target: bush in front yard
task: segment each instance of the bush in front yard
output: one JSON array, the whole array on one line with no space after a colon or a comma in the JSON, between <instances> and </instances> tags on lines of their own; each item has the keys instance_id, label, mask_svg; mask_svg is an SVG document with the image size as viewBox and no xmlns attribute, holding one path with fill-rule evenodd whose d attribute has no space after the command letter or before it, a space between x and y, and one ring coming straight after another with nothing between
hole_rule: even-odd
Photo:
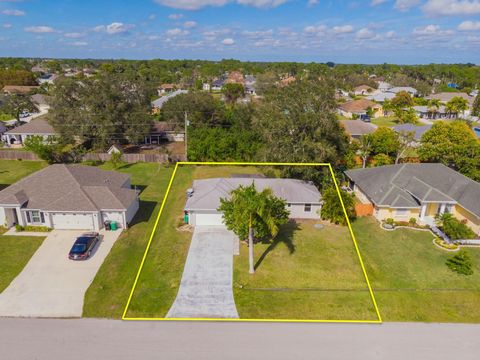
<instances>
[{"instance_id":1,"label":"bush in front yard","mask_svg":"<svg viewBox=\"0 0 480 360\"><path fill-rule=\"evenodd\" d=\"M325 189L322 193L322 198L324 202L321 209L320 213L322 220L328 220L335 224L347 225L347 220L344 213L342 205L340 201L339 195L335 187L331 186ZM340 191L347 214L347 215L350 220L354 219L356 215L355 210L355 201L354 196L350 194L345 191L340 189Z\"/></svg>"},{"instance_id":2,"label":"bush in front yard","mask_svg":"<svg viewBox=\"0 0 480 360\"><path fill-rule=\"evenodd\" d=\"M27 231L28 232L50 232L52 229L48 227L44 226L33 226L29 225L25 226L21 226L17 224L16 226L15 224L15 228L17 232Z\"/></svg>"},{"instance_id":3,"label":"bush in front yard","mask_svg":"<svg viewBox=\"0 0 480 360\"><path fill-rule=\"evenodd\" d=\"M468 226L457 219L451 214L445 213L437 219L441 224L441 228L446 235L452 240L463 239L474 239L477 237L475 233Z\"/></svg>"},{"instance_id":4,"label":"bush in front yard","mask_svg":"<svg viewBox=\"0 0 480 360\"><path fill-rule=\"evenodd\" d=\"M473 275L473 266L470 257L466 251L462 250L460 252L451 258L446 261L446 265L453 271L463 275Z\"/></svg>"}]
</instances>

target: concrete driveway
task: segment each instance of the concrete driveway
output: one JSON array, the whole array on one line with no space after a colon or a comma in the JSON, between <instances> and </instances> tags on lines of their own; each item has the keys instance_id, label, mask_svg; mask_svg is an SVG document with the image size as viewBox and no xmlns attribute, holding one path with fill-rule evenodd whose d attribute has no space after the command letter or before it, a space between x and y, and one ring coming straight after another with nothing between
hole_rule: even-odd
<instances>
[{"instance_id":1,"label":"concrete driveway","mask_svg":"<svg viewBox=\"0 0 480 360\"><path fill-rule=\"evenodd\" d=\"M0 295L0 316L17 317L81 317L85 293L121 231L101 231L101 240L95 248L91 257L85 261L73 261L68 259L67 255L76 237L80 235L83 231L55 230L50 233L22 271Z\"/></svg>"},{"instance_id":2,"label":"concrete driveway","mask_svg":"<svg viewBox=\"0 0 480 360\"><path fill-rule=\"evenodd\" d=\"M239 318L238 313L234 302L232 286L233 268L233 256L235 235L222 226L195 226L178 294L167 315L168 318Z\"/></svg>"}]
</instances>

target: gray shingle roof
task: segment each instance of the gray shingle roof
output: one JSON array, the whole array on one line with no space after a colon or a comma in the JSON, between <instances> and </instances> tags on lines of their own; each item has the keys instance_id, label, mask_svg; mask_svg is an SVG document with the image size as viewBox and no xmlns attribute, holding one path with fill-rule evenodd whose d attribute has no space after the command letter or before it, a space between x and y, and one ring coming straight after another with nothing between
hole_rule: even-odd
<instances>
[{"instance_id":1,"label":"gray shingle roof","mask_svg":"<svg viewBox=\"0 0 480 360\"><path fill-rule=\"evenodd\" d=\"M377 128L378 127L374 125L369 123L365 123L364 121L360 120L341 120L340 122L343 127L344 127L346 132L352 136L356 136L361 135L373 133Z\"/></svg>"},{"instance_id":2,"label":"gray shingle roof","mask_svg":"<svg viewBox=\"0 0 480 360\"><path fill-rule=\"evenodd\" d=\"M431 129L432 125L417 126L412 124L403 124L399 125L393 126L393 129L397 132L414 132L414 139L418 141L419 141L425 132Z\"/></svg>"},{"instance_id":3,"label":"gray shingle roof","mask_svg":"<svg viewBox=\"0 0 480 360\"><path fill-rule=\"evenodd\" d=\"M48 167L35 173L0 191L0 204L9 205L22 205L26 208L48 211L76 211L121 210L127 209L136 198L136 191L122 186L130 179L128 175L112 171L107 171L88 166L56 164Z\"/></svg>"},{"instance_id":4,"label":"gray shingle roof","mask_svg":"<svg viewBox=\"0 0 480 360\"><path fill-rule=\"evenodd\" d=\"M55 135L55 131L52 126L48 122L48 121L42 118L38 118L33 120L28 123L24 124L6 132L6 134L15 135L22 134Z\"/></svg>"},{"instance_id":5,"label":"gray shingle roof","mask_svg":"<svg viewBox=\"0 0 480 360\"><path fill-rule=\"evenodd\" d=\"M237 189L240 185L248 186L254 183L257 190L261 191L269 187L275 196L283 199L289 203L301 203L320 204L321 194L314 185L304 181L293 179L265 178L252 179L250 178L212 178L214 179L194 180L193 185L194 192L192 196L187 199L185 210L216 210L220 205L220 198L228 198L232 190Z\"/></svg>"},{"instance_id":6,"label":"gray shingle roof","mask_svg":"<svg viewBox=\"0 0 480 360\"><path fill-rule=\"evenodd\" d=\"M441 164L434 164L424 163L422 164L407 164L391 165L372 168L348 170L344 173L378 206L403 207L419 207L421 202L445 202L456 203L480 218L480 184Z\"/></svg>"}]
</instances>

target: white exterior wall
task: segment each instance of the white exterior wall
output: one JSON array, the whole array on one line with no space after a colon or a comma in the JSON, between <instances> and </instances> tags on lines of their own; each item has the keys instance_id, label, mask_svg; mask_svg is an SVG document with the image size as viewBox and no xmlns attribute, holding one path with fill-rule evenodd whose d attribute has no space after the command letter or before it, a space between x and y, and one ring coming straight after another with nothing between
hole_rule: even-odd
<instances>
[{"instance_id":1,"label":"white exterior wall","mask_svg":"<svg viewBox=\"0 0 480 360\"><path fill-rule=\"evenodd\" d=\"M103 223L108 220L109 221L115 221L121 228L125 228L126 226L124 219L124 212L122 211L102 211L101 214L102 222L102 226L103 228Z\"/></svg>"},{"instance_id":2,"label":"white exterior wall","mask_svg":"<svg viewBox=\"0 0 480 360\"><path fill-rule=\"evenodd\" d=\"M6 222L6 217L5 212L3 207L0 207L0 227L1 227L5 226Z\"/></svg>"},{"instance_id":3,"label":"white exterior wall","mask_svg":"<svg viewBox=\"0 0 480 360\"><path fill-rule=\"evenodd\" d=\"M93 230L98 230L98 225L96 226L94 219L93 213L72 213L61 212L57 213L52 213L52 228L59 229L70 229Z\"/></svg>"},{"instance_id":4,"label":"white exterior wall","mask_svg":"<svg viewBox=\"0 0 480 360\"><path fill-rule=\"evenodd\" d=\"M320 219L320 215L321 205L317 204L311 204L311 210L310 212L306 212L304 211L305 207L305 204L290 204L290 206L287 206L287 209L290 213L289 218L294 219Z\"/></svg>"},{"instance_id":5,"label":"white exterior wall","mask_svg":"<svg viewBox=\"0 0 480 360\"><path fill-rule=\"evenodd\" d=\"M131 204L127 210L125 215L127 224L131 222L133 219L139 208L139 200L137 196L137 199Z\"/></svg>"}]
</instances>

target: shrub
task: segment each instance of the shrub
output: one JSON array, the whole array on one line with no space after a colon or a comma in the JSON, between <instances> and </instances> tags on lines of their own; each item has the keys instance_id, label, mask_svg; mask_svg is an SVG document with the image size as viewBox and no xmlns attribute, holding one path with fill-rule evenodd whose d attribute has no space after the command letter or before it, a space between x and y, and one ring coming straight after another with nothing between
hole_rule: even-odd
<instances>
[{"instance_id":1,"label":"shrub","mask_svg":"<svg viewBox=\"0 0 480 360\"><path fill-rule=\"evenodd\" d=\"M465 224L453 217L453 214L446 213L441 216L438 219L441 224L442 229L449 238L453 240L462 239L476 239L476 234Z\"/></svg>"},{"instance_id":2,"label":"shrub","mask_svg":"<svg viewBox=\"0 0 480 360\"><path fill-rule=\"evenodd\" d=\"M417 223L417 219L412 217L412 218L409 219L409 223L411 226L415 226Z\"/></svg>"},{"instance_id":3,"label":"shrub","mask_svg":"<svg viewBox=\"0 0 480 360\"><path fill-rule=\"evenodd\" d=\"M466 251L462 250L460 252L446 261L446 265L453 271L463 275L473 275L473 266L470 257Z\"/></svg>"},{"instance_id":4,"label":"shrub","mask_svg":"<svg viewBox=\"0 0 480 360\"><path fill-rule=\"evenodd\" d=\"M385 223L389 225L393 225L391 226L395 225L395 220L392 218L387 218L386 220L385 218Z\"/></svg>"},{"instance_id":5,"label":"shrub","mask_svg":"<svg viewBox=\"0 0 480 360\"><path fill-rule=\"evenodd\" d=\"M24 231L24 227L18 224L16 224L15 227L16 231L19 232Z\"/></svg>"},{"instance_id":6,"label":"shrub","mask_svg":"<svg viewBox=\"0 0 480 360\"><path fill-rule=\"evenodd\" d=\"M449 243L438 237L436 237L435 240L434 240L437 245L445 249L450 250L454 250L458 249L458 245L453 243Z\"/></svg>"},{"instance_id":7,"label":"shrub","mask_svg":"<svg viewBox=\"0 0 480 360\"><path fill-rule=\"evenodd\" d=\"M34 226L28 225L23 227L23 231L40 232L50 232L52 229L48 227L44 226Z\"/></svg>"}]
</instances>

